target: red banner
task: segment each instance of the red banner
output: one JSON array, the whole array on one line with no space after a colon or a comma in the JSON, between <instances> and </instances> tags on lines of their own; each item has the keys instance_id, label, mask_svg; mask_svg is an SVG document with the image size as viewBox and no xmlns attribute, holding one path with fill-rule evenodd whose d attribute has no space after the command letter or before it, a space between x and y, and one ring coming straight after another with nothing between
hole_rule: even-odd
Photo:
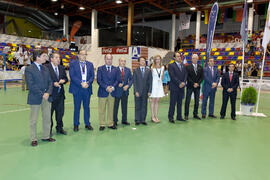
<instances>
[{"instance_id":1,"label":"red banner","mask_svg":"<svg viewBox=\"0 0 270 180\"><path fill-rule=\"evenodd\" d=\"M106 47L103 47L102 50L102 54L128 54L129 52L129 48L127 47L108 47L110 48Z\"/></svg>"}]
</instances>

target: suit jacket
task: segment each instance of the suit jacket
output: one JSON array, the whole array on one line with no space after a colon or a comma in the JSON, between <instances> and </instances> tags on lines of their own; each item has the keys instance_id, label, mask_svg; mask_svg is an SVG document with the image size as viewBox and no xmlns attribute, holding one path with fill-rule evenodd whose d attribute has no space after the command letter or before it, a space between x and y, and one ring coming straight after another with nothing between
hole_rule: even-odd
<instances>
[{"instance_id":1,"label":"suit jacket","mask_svg":"<svg viewBox=\"0 0 270 180\"><path fill-rule=\"evenodd\" d=\"M204 74L203 69L201 65L197 64L197 75L195 72L194 66L191 64L190 64L186 67L187 73L187 87L190 88L188 87L192 88L194 84L194 83L198 83L199 85L199 87L202 82L204 78Z\"/></svg>"},{"instance_id":2,"label":"suit jacket","mask_svg":"<svg viewBox=\"0 0 270 180\"><path fill-rule=\"evenodd\" d=\"M172 91L183 91L183 93L186 85L183 88L180 88L179 86L183 81L186 84L187 77L187 73L186 69L184 65L182 65L182 70L180 70L178 66L175 61L174 63L170 64L169 65L168 72L169 70L170 80L171 78L169 85L169 89Z\"/></svg>"},{"instance_id":3,"label":"suit jacket","mask_svg":"<svg viewBox=\"0 0 270 180\"><path fill-rule=\"evenodd\" d=\"M142 77L142 73L140 67L138 67L138 68L134 70L133 76L133 80L134 94L137 92L139 93L140 97L143 96L147 95L147 94L152 92L152 72L149 68L145 67L144 77L143 75Z\"/></svg>"},{"instance_id":4,"label":"suit jacket","mask_svg":"<svg viewBox=\"0 0 270 180\"><path fill-rule=\"evenodd\" d=\"M120 83L124 83L122 87L116 86L115 91L115 96L117 97L121 97L123 93L127 96L129 95L129 88L132 86L133 80L132 74L130 69L126 67L124 67L124 81L122 82L121 75L121 71L119 67L117 67L118 71L117 70L117 75ZM127 90L125 92L123 89L124 85L125 86L127 85L129 86Z\"/></svg>"},{"instance_id":5,"label":"suit jacket","mask_svg":"<svg viewBox=\"0 0 270 180\"><path fill-rule=\"evenodd\" d=\"M223 93L226 92L224 93L229 93L227 92L228 88L233 88L233 91L231 92L232 94L237 93L237 89L239 85L239 78L238 73L234 72L233 71L232 81L230 82L229 72L228 72L224 74L223 73L221 84L223 88Z\"/></svg>"},{"instance_id":6,"label":"suit jacket","mask_svg":"<svg viewBox=\"0 0 270 180\"><path fill-rule=\"evenodd\" d=\"M99 85L98 93L98 97L107 97L109 96L109 92L106 90L108 86L113 86L114 88L114 90L111 94L111 96L115 97L115 92L116 88L118 85L120 80L118 75L118 71L116 67L115 66L111 66L111 71L109 72L106 67L106 65L104 65L99 67L98 66L97 77L97 82Z\"/></svg>"},{"instance_id":7,"label":"suit jacket","mask_svg":"<svg viewBox=\"0 0 270 180\"><path fill-rule=\"evenodd\" d=\"M48 68L44 66L42 66L42 70L40 71L36 65L37 64L33 63L25 69L25 76L26 82L28 86L29 90L27 103L31 105L40 105L42 102L43 97L44 93L49 93L51 96L53 89L52 82ZM50 101L51 103L51 99L47 99Z\"/></svg>"},{"instance_id":8,"label":"suit jacket","mask_svg":"<svg viewBox=\"0 0 270 180\"><path fill-rule=\"evenodd\" d=\"M78 60L76 60L70 63L69 76L70 74L70 81L69 92L73 94L77 93L81 90L84 90L81 85L82 81L82 77L81 72L80 61ZM86 90L92 95L92 84L94 80L95 75L94 74L94 68L92 63L88 61L86 61L86 66L87 70L86 81L87 82L89 86Z\"/></svg>"},{"instance_id":9,"label":"suit jacket","mask_svg":"<svg viewBox=\"0 0 270 180\"><path fill-rule=\"evenodd\" d=\"M51 78L53 83L55 82L59 82L60 79L64 79L65 81L65 85L68 81L68 80L64 66L60 65L58 65L59 77L59 79L57 76L54 69L53 68L52 64L50 63L48 64L46 64L46 66L48 69L50 73ZM54 100L61 96L64 96L65 97L64 85L62 83L61 86L60 84L61 88L59 92L59 88L54 86L53 84L53 90L51 96L52 100Z\"/></svg>"},{"instance_id":10,"label":"suit jacket","mask_svg":"<svg viewBox=\"0 0 270 180\"><path fill-rule=\"evenodd\" d=\"M215 83L217 83L218 85L220 78L220 77L218 69L214 68L213 67L214 72L214 76L212 76L212 72L210 68L208 67L210 66L208 66L204 68L204 80L203 91L207 91L208 92L212 90L212 84ZM214 90L216 91L217 89L217 87L213 89Z\"/></svg>"}]
</instances>

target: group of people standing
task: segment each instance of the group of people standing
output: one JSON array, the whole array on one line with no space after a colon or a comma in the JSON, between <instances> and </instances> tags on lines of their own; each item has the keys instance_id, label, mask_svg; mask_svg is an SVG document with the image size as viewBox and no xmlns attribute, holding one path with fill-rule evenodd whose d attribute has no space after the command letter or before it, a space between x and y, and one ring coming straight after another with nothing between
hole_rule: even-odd
<instances>
[{"instance_id":1,"label":"group of people standing","mask_svg":"<svg viewBox=\"0 0 270 180\"><path fill-rule=\"evenodd\" d=\"M135 125L147 125L146 119L148 106L148 98L150 98L151 108L151 121L155 123L160 123L158 115L160 98L165 96L163 85L163 79L166 72L164 66L162 66L162 58L158 55L154 57L154 61L150 69L146 64L146 57L139 57L139 67L132 72L126 65L126 59L120 58L118 67L112 66L113 56L107 53L104 57L105 64L97 68L98 98L99 131L103 131L106 127L116 131L118 124L118 110L121 102L122 119L121 123L126 126L131 125L127 118L127 114L129 91L133 84L133 89L135 101ZM29 88L28 103L30 106L30 124L31 146L37 146L36 124L40 108L42 109L43 127L43 141L53 142L56 140L52 138L53 118L54 111L57 125L56 126L56 132L60 134L66 135L67 133L63 128L64 103L65 97L64 85L68 80L64 67L60 65L60 56L56 52L51 54L49 64L42 65L46 60L46 53L39 50L33 52L34 63L27 67L25 71L25 76L27 84ZM214 58L208 59L208 65L204 68L197 63L199 58L197 54L192 54L192 63L186 66L182 62L181 53L175 52L174 56L175 62L168 65L168 72L170 79L169 87L170 91L170 101L168 117L170 123L175 123L174 117L175 107L177 103L176 120L183 121L187 121L189 117L189 109L192 92L194 94L194 104L193 117L200 120L198 113L201 85L204 80L203 91L203 98L201 114L203 119L206 118L207 101L210 97L208 117L213 118L217 118L214 114L215 94L220 78L218 70L214 66ZM92 63L86 60L87 52L82 49L78 55L78 60L71 62L69 71L70 79L69 91L73 96L74 107L73 122L73 131L78 133L80 124L79 120L81 104L83 104L85 129L91 131L94 129L91 124L90 117L90 100L93 93L92 88L92 84L95 78L94 67ZM238 73L234 73L234 64L229 64L229 72L224 74L222 80L221 84L223 88L223 102L220 114L222 119L225 118L228 99L230 98L232 107L231 118L235 121L235 105L237 90L239 83ZM184 119L182 115L182 102L185 98L185 106Z\"/></svg>"}]
</instances>

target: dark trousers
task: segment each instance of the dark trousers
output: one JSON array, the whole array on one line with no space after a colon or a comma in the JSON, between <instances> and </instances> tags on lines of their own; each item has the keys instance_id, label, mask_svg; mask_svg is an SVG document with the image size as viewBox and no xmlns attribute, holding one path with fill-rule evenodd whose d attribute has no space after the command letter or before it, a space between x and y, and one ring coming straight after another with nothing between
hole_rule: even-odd
<instances>
[{"instance_id":1,"label":"dark trousers","mask_svg":"<svg viewBox=\"0 0 270 180\"><path fill-rule=\"evenodd\" d=\"M140 97L136 97L135 95L135 122L145 122L146 117L147 113L147 108L148 98L147 94L145 95L141 95Z\"/></svg>"},{"instance_id":2,"label":"dark trousers","mask_svg":"<svg viewBox=\"0 0 270 180\"><path fill-rule=\"evenodd\" d=\"M169 119L173 119L174 117L175 107L177 103L177 119L182 119L182 101L184 97L184 90L183 92L179 91L172 91L171 89L170 94L170 101L168 117Z\"/></svg>"},{"instance_id":3,"label":"dark trousers","mask_svg":"<svg viewBox=\"0 0 270 180\"><path fill-rule=\"evenodd\" d=\"M114 103L114 108L113 117L114 123L117 123L118 121L118 112L120 100L121 102L122 118L122 123L125 122L127 122L127 110L128 96L123 93L121 97L116 97Z\"/></svg>"},{"instance_id":4,"label":"dark trousers","mask_svg":"<svg viewBox=\"0 0 270 180\"><path fill-rule=\"evenodd\" d=\"M223 91L222 107L220 113L221 116L225 117L226 115L227 104L230 97L231 107L231 116L232 118L236 116L235 111L236 101L237 93L230 93Z\"/></svg>"},{"instance_id":5,"label":"dark trousers","mask_svg":"<svg viewBox=\"0 0 270 180\"><path fill-rule=\"evenodd\" d=\"M191 97L191 96L194 91L194 105L193 116L197 116L198 114L199 101L200 95L200 88L188 87L187 90L186 94L185 109L185 116L187 116L188 118L189 114L189 109Z\"/></svg>"},{"instance_id":6,"label":"dark trousers","mask_svg":"<svg viewBox=\"0 0 270 180\"><path fill-rule=\"evenodd\" d=\"M207 90L203 91L203 97L201 110L201 114L205 116L206 116L206 112L208 99L210 99L209 102L209 110L208 115L214 115L214 111L215 99L216 90L212 89L211 90Z\"/></svg>"},{"instance_id":7,"label":"dark trousers","mask_svg":"<svg viewBox=\"0 0 270 180\"><path fill-rule=\"evenodd\" d=\"M81 104L83 101L84 117L84 122L86 126L90 125L90 120L89 122L90 116L90 106L89 108L90 102L90 98L91 96L87 90L86 90L83 89L78 92L79 93L73 94L74 106L74 126L79 126L80 112Z\"/></svg>"},{"instance_id":8,"label":"dark trousers","mask_svg":"<svg viewBox=\"0 0 270 180\"><path fill-rule=\"evenodd\" d=\"M56 126L56 130L59 131L63 129L63 123L62 119L64 114L64 100L65 98L63 94L62 94L59 96L52 102L51 107L51 131L50 131L52 134L53 120L53 114L55 111Z\"/></svg>"}]
</instances>

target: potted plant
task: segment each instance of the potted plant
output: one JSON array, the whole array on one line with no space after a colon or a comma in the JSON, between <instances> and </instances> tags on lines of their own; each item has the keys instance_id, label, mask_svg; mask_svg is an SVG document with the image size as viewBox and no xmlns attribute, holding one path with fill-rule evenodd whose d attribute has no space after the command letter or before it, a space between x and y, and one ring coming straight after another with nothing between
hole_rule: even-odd
<instances>
[{"instance_id":1,"label":"potted plant","mask_svg":"<svg viewBox=\"0 0 270 180\"><path fill-rule=\"evenodd\" d=\"M244 88L241 99L242 111L243 115L251 115L251 114L253 111L255 105L257 101L257 92L255 88L253 87L249 87L245 89Z\"/></svg>"}]
</instances>

